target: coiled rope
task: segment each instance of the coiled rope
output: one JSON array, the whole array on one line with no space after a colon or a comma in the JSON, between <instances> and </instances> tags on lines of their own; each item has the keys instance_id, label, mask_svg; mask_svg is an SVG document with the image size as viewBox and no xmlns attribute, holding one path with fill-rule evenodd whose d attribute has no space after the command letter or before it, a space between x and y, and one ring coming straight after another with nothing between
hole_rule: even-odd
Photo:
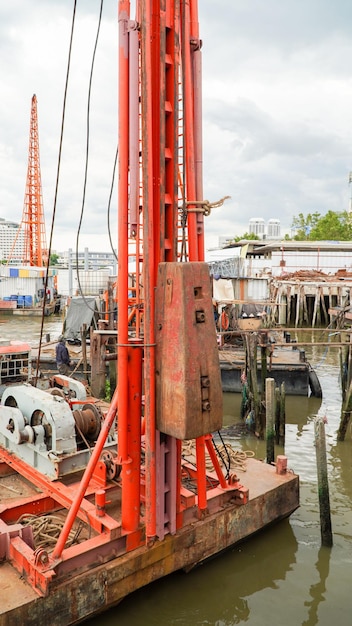
<instances>
[{"instance_id":1,"label":"coiled rope","mask_svg":"<svg viewBox=\"0 0 352 626\"><path fill-rule=\"evenodd\" d=\"M36 516L37 515L24 514L19 518L17 523L19 523L25 526L32 526L34 545L35 549L42 547L48 548L55 545L60 534L65 520L57 516L52 515ZM76 530L72 529L67 540L66 547L68 547L78 542L78 540L84 526L83 522L79 521L78 525Z\"/></svg>"},{"instance_id":2,"label":"coiled rope","mask_svg":"<svg viewBox=\"0 0 352 626\"><path fill-rule=\"evenodd\" d=\"M213 208L217 208L223 205L226 200L230 198L230 196L225 196L217 201L211 203L209 200L188 201L186 202L187 212L191 212L202 213L206 216L209 216Z\"/></svg>"},{"instance_id":3,"label":"coiled rope","mask_svg":"<svg viewBox=\"0 0 352 626\"><path fill-rule=\"evenodd\" d=\"M220 465L226 467L225 458L229 461L231 470L235 470L244 472L247 470L246 463L248 458L254 457L255 453L251 450L246 450L246 451L235 449L229 443L224 443L215 447L219 458ZM182 455L184 458L195 457L195 444L194 440L190 440L182 443ZM213 470L213 465L211 459L207 451L206 452L206 466L207 470Z\"/></svg>"}]
</instances>

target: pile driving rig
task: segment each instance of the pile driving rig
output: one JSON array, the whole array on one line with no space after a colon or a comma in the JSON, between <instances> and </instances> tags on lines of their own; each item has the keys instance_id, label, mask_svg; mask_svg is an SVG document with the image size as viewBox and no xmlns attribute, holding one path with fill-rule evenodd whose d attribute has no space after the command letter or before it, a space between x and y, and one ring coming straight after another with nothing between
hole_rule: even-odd
<instances>
[{"instance_id":1,"label":"pile driving rig","mask_svg":"<svg viewBox=\"0 0 352 626\"><path fill-rule=\"evenodd\" d=\"M298 505L298 478L250 458L246 479L253 473L256 484L252 503L249 490L230 469L224 474L211 435L222 427L222 391L208 267L204 260L204 219L211 206L202 198L201 51L196 0L138 0L135 19L131 20L129 0L118 1L119 46L118 305L117 336L117 386L109 407L100 405L101 420L93 408L96 400L80 396L80 391L61 381L59 398L27 387L14 387L2 403L0 414L12 446L1 441L0 460L34 486L35 494L2 505L3 556L33 588L33 595L11 613L28 625L51 620L53 626L74 623L115 604L133 590L180 568L188 569L250 535L267 524L290 514ZM37 547L29 527L17 522L25 514L48 514L64 510L62 528L53 548ZM69 542L78 520L88 528L90 534L77 544ZM194 458L185 460L182 450L184 441L194 441ZM89 451L84 470L79 461ZM29 450L28 454L18 454L19 447ZM136 262L131 282L131 260Z\"/></svg>"}]
</instances>

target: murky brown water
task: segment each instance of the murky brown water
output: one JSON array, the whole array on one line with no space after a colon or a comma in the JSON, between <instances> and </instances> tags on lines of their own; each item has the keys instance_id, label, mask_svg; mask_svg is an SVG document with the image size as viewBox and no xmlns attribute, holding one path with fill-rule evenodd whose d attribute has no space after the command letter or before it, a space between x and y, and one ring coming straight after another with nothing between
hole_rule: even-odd
<instances>
[{"instance_id":1,"label":"murky brown water","mask_svg":"<svg viewBox=\"0 0 352 626\"><path fill-rule=\"evenodd\" d=\"M301 506L290 518L253 538L244 544L187 574L177 573L155 583L133 594L114 609L85 623L89 626L228 626L248 623L252 626L330 626L336 624L347 626L351 624L352 595L351 591L352 559L352 436L349 428L345 442L336 442L336 432L340 422L341 399L337 348L310 347L306 349L306 356L316 370L323 388L323 399L288 397L286 405L287 415L285 452L288 456L289 466L300 476L301 492ZM314 439L314 418L316 414L327 416L326 434L329 475L330 499L334 545L331 549L321 547ZM40 326L36 321L12 321L1 325L1 337L13 331L18 338L38 341ZM239 422L240 397L235 394L224 394L224 415L226 424ZM253 449L258 458L265 458L265 444L247 434L234 440L234 445L244 449ZM61 331L61 321L49 318L44 332L51 332L54 339ZM276 453L283 452L277 448Z\"/></svg>"},{"instance_id":2,"label":"murky brown water","mask_svg":"<svg viewBox=\"0 0 352 626\"><path fill-rule=\"evenodd\" d=\"M33 346L38 346L41 332L41 317L27 317L17 316L10 314L5 314L1 311L0 316L0 338L26 342ZM62 331L63 318L59 315L55 315L44 318L43 336L49 334L52 341L56 340Z\"/></svg>"}]
</instances>

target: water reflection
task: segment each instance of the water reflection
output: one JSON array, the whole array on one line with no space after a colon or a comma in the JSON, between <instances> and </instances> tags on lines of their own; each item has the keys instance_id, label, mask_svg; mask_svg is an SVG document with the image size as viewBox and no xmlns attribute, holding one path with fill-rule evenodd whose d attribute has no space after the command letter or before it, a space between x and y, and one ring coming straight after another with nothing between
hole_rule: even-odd
<instances>
[{"instance_id":1,"label":"water reflection","mask_svg":"<svg viewBox=\"0 0 352 626\"><path fill-rule=\"evenodd\" d=\"M316 570L320 577L319 579L315 584L311 585L309 592L311 597L310 601L305 602L305 604L308 608L308 619L302 623L302 626L315 626L318 622L318 609L320 604L325 601L326 583L329 573L330 558L331 552L331 548L321 547L318 553L318 559L316 563Z\"/></svg>"},{"instance_id":2,"label":"water reflection","mask_svg":"<svg viewBox=\"0 0 352 626\"><path fill-rule=\"evenodd\" d=\"M125 600L116 608L111 610L104 615L104 626L129 626L143 623L143 626L168 625L199 626L203 624L229 626L251 621L250 597L262 589L277 589L281 581L285 580L288 572L292 570L295 563L298 544L289 522L286 520L231 551L227 552L186 574L179 572L139 590ZM97 620L88 620L87 625L97 625Z\"/></svg>"}]
</instances>

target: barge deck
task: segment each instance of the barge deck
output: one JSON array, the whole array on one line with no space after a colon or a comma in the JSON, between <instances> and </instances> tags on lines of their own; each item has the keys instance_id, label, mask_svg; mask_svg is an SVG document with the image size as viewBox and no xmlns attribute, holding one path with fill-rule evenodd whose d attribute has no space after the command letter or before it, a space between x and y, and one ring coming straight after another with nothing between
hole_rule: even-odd
<instances>
[{"instance_id":1,"label":"barge deck","mask_svg":"<svg viewBox=\"0 0 352 626\"><path fill-rule=\"evenodd\" d=\"M105 515L100 519L106 530L105 538L94 533L94 537L64 550L62 557L55 563L39 563L37 551L30 549L16 521L21 511L29 509L28 483L16 474L10 476L2 475L0 480L1 508L1 550L8 552L9 559L0 564L0 626L9 626L15 623L31 626L48 623L52 626L69 626L114 606L133 591L161 577L180 569L188 570L218 553L245 540L267 526L290 515L299 505L299 478L291 472L278 473L275 467L248 457L246 471L243 477L245 485L238 485L239 489L226 494L226 490L217 488L208 505L208 513L200 520L195 509L196 495L190 490L184 487L183 498L188 523L174 534L169 534L161 541L152 542L147 546L143 540L144 528L140 528L134 540L137 544L134 550L126 552L126 544L132 539L119 532L120 508L120 488L118 483L111 484ZM36 493L31 505L32 509L58 512L59 504L48 490L36 488ZM36 590L28 581L28 564L37 558L38 585ZM98 485L92 482L83 506L95 510L91 502ZM77 485L66 486L61 483L56 489L57 493L74 490ZM19 553L23 553L21 566L18 561ZM17 495L22 490L22 502ZM17 566L12 560L17 556ZM208 479L217 480L212 474ZM14 490L5 489L4 484Z\"/></svg>"}]
</instances>

